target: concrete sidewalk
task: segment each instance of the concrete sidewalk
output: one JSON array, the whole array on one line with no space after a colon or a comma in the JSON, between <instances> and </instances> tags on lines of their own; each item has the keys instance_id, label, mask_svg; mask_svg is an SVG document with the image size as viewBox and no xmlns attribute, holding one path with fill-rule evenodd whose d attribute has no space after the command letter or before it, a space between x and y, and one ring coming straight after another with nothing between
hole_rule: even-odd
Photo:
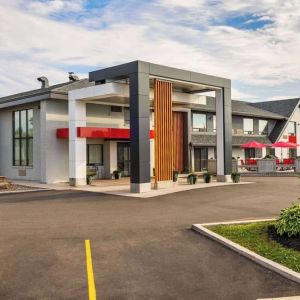
<instances>
[{"instance_id":1,"label":"concrete sidewalk","mask_svg":"<svg viewBox=\"0 0 300 300\"><path fill-rule=\"evenodd\" d=\"M248 183L252 183L248 181L243 181L237 184L233 183L218 182L214 180L210 184L204 183L202 179L199 179L195 185L190 185L186 183L186 178L180 178L178 183L169 188L154 189L154 182L152 182L152 191L145 193L130 193L129 181L127 182L123 180L96 180L90 185L78 187L73 187L66 183L44 184L38 182L30 181L14 180L13 183L38 188L50 189L55 190L73 190L90 192L110 194L113 195L129 197L148 198L192 190L197 189L213 188L221 186L250 184Z\"/></svg>"}]
</instances>

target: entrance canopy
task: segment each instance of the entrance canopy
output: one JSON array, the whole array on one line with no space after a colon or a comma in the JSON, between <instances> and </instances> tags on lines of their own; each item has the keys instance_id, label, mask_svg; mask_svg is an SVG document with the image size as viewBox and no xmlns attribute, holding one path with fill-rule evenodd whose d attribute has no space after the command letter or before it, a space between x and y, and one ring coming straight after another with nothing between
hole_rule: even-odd
<instances>
[{"instance_id":1,"label":"entrance canopy","mask_svg":"<svg viewBox=\"0 0 300 300\"><path fill-rule=\"evenodd\" d=\"M86 103L92 102L111 105L111 103L128 104L130 108L131 192L145 192L150 190L150 107L154 108L155 121L155 174L165 174L164 178L170 178L173 171L173 150L171 142L173 138L171 129L172 123L171 115L173 107L204 104L205 98L201 93L212 91L216 93L217 149L218 162L217 171L218 179L223 181L229 179L231 174L232 140L231 115L231 82L227 79L140 61L136 61L95 71L89 73L89 80L95 82L95 86L74 90L69 93L69 110L70 114L69 125L70 137L69 141L70 159L69 163L71 184L83 184L85 180L85 139L78 136L77 128L86 127Z\"/></svg>"}]
</instances>

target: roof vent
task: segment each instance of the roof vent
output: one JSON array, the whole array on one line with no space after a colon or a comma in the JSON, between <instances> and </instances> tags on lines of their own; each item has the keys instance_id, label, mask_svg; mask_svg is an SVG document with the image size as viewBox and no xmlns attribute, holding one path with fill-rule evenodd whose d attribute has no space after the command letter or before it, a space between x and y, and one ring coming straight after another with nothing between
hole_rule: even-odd
<instances>
[{"instance_id":1,"label":"roof vent","mask_svg":"<svg viewBox=\"0 0 300 300\"><path fill-rule=\"evenodd\" d=\"M49 87L49 81L47 77L43 76L39 77L36 79L41 82L41 89L44 89Z\"/></svg>"},{"instance_id":2,"label":"roof vent","mask_svg":"<svg viewBox=\"0 0 300 300\"><path fill-rule=\"evenodd\" d=\"M79 79L80 78L76 75L74 75L74 72L68 72L69 74L69 81L78 81Z\"/></svg>"}]
</instances>

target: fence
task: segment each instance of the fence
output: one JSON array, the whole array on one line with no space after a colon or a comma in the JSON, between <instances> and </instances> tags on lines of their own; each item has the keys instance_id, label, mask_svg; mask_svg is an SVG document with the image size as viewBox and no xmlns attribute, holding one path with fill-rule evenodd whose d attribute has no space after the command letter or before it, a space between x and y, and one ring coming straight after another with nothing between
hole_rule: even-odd
<instances>
[{"instance_id":1,"label":"fence","mask_svg":"<svg viewBox=\"0 0 300 300\"><path fill-rule=\"evenodd\" d=\"M300 159L288 158L290 159L284 159L281 161L278 159L248 159L244 160L240 159L232 159L232 172L239 172L245 175L266 174L270 175L273 174L277 174L274 176L287 176L286 172L287 173L291 173L296 174L300 173ZM210 173L216 174L217 170L217 159L208 159L206 163L207 167L207 171Z\"/></svg>"}]
</instances>

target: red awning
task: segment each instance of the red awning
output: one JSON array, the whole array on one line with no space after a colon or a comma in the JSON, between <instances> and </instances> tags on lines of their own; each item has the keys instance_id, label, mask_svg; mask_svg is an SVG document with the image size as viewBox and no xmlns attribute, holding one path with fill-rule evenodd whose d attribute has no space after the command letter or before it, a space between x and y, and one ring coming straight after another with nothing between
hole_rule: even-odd
<instances>
[{"instance_id":1,"label":"red awning","mask_svg":"<svg viewBox=\"0 0 300 300\"><path fill-rule=\"evenodd\" d=\"M77 127L77 137L84 138L95 138L112 139L130 139L130 129L124 128L108 128L86 127ZM57 138L68 139L69 137L69 128L61 128L57 129ZM154 130L150 130L149 135L150 139L154 139Z\"/></svg>"}]
</instances>

